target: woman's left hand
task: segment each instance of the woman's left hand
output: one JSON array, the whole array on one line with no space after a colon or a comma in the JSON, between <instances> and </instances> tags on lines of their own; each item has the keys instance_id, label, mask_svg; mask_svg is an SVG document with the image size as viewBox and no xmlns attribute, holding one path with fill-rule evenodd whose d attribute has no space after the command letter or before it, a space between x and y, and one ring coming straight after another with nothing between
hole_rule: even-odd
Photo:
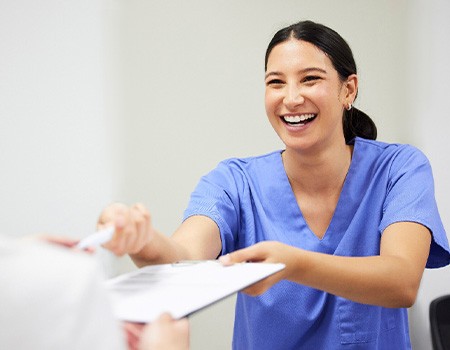
<instances>
[{"instance_id":1,"label":"woman's left hand","mask_svg":"<svg viewBox=\"0 0 450 350\"><path fill-rule=\"evenodd\" d=\"M300 250L279 242L273 241L265 241L256 244L250 247L233 252L220 257L219 260L225 266L231 265L235 263L248 262L277 263L281 263L285 264L285 268L282 270L243 290L244 293L254 296L262 294L279 281L283 279L288 279L289 276L293 267L295 256Z\"/></svg>"}]
</instances>

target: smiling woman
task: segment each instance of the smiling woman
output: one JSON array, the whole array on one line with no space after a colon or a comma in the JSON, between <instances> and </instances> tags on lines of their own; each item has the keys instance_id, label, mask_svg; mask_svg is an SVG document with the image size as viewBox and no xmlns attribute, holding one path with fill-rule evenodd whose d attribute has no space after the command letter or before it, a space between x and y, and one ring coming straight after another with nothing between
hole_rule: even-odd
<instances>
[{"instance_id":1,"label":"smiling woman","mask_svg":"<svg viewBox=\"0 0 450 350\"><path fill-rule=\"evenodd\" d=\"M128 253L138 265L193 259L213 259L221 256L224 264L246 261L284 263L287 268L238 294L233 345L237 349L410 349L407 308L414 303L425 266L435 268L450 264L449 245L436 205L431 167L423 153L409 145L376 142L376 127L369 117L352 106L358 93L358 78L352 52L342 37L328 27L309 21L304 21L282 29L272 39L266 52L265 103L268 120L285 145L285 149L255 157L227 159L202 178L193 193L182 223L172 236L168 237L153 228L149 212L141 205L127 206L114 204L105 209L99 219L99 226L115 225L115 236L104 246L119 255Z\"/></svg>"},{"instance_id":2,"label":"smiling woman","mask_svg":"<svg viewBox=\"0 0 450 350\"><path fill-rule=\"evenodd\" d=\"M331 134L342 138L341 125L341 119L344 127L344 135L347 142L358 136L368 139L376 139L376 127L372 120L365 114L352 106L357 94L358 83L356 68L350 48L344 40L336 40L337 33L326 27L321 28L327 35L313 37L309 28L318 25L307 20L301 27L293 25L277 33L269 45L266 54L265 66L266 70L266 110L272 125L282 139L281 129L293 133L306 132L306 125L313 121L325 123L334 122L329 118L337 116L332 128L337 132ZM331 108L332 104L322 100L332 97L339 112L333 111L327 112L325 108ZM296 127L278 128L279 119L287 125ZM319 105L322 105L321 117L317 118ZM348 53L334 56L333 52ZM315 101L320 104L309 103ZM323 137L330 137L326 133Z\"/></svg>"},{"instance_id":3,"label":"smiling woman","mask_svg":"<svg viewBox=\"0 0 450 350\"><path fill-rule=\"evenodd\" d=\"M291 39L296 39L305 43L313 43L313 46L319 55L325 55L329 62L324 63L330 63L338 75L338 79L343 83L352 75L357 75L357 69L352 52L348 44L332 29L311 21L304 21L301 26L294 24L278 31L269 44L265 56L266 85L269 77L273 75L273 79L277 77L277 72L272 72L268 71L268 62L274 48L279 44L287 41ZM352 107L354 101L357 95L357 88L353 97L353 102L349 102L343 115L344 133L346 140L349 141L356 136L358 136L368 139L376 139L377 133L376 126L369 116L356 108ZM307 84L321 78L320 74L326 74L327 71L319 67L306 67L298 73L304 73L304 83ZM293 55L288 55L289 58L299 57L293 51ZM273 83L281 82L274 79ZM320 26L320 31L316 30Z\"/></svg>"},{"instance_id":4,"label":"smiling woman","mask_svg":"<svg viewBox=\"0 0 450 350\"><path fill-rule=\"evenodd\" d=\"M267 63L265 103L266 101L266 112L273 128L286 145L286 153L291 152L291 148L302 147L308 147L319 142L324 146L337 142L345 144L344 136L342 130L342 116L345 105L351 104L355 97L357 85L356 75L349 76L345 82L341 81L329 58L312 44L293 38L279 44L272 50Z\"/></svg>"}]
</instances>

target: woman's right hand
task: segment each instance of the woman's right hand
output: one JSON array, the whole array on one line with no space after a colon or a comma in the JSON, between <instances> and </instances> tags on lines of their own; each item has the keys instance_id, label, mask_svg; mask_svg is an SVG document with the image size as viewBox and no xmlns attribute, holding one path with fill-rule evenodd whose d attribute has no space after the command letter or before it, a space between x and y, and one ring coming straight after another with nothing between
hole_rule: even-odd
<instances>
[{"instance_id":1,"label":"woman's right hand","mask_svg":"<svg viewBox=\"0 0 450 350\"><path fill-rule=\"evenodd\" d=\"M113 238L102 246L109 250L119 257L125 254L137 254L149 243L154 233L149 212L142 204L135 204L129 207L121 203L114 203L105 208L99 217L97 227L99 229L111 226L115 227Z\"/></svg>"}]
</instances>

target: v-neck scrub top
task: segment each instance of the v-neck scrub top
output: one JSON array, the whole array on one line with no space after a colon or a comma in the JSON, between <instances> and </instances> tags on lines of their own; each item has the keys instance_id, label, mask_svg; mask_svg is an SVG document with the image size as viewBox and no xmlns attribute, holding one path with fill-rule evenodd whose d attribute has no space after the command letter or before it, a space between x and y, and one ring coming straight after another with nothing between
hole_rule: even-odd
<instances>
[{"instance_id":1,"label":"v-neck scrub top","mask_svg":"<svg viewBox=\"0 0 450 350\"><path fill-rule=\"evenodd\" d=\"M201 179L193 193L184 215L185 219L193 215L203 215L211 218L219 227L223 254L267 240L273 240L306 250L341 256L374 256L380 254L380 240L384 230L395 222L415 222L426 226L432 234L432 242L427 263L428 268L441 267L450 264L450 255L447 237L439 215L435 199L433 177L429 162L422 152L409 145L393 144L355 138L352 160L333 217L325 234L321 240L311 231L303 217L285 172L280 151L256 157L227 159ZM254 297L239 293L237 298L233 342L233 349L407 349L411 348L408 327L407 310L400 308L388 308L357 303L319 290L288 281L281 281L260 296Z\"/></svg>"}]
</instances>

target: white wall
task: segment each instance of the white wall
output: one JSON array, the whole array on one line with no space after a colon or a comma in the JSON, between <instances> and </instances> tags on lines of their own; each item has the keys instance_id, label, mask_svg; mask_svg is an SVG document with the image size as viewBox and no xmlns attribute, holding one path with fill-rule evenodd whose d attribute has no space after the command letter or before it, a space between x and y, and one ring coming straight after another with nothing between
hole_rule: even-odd
<instances>
[{"instance_id":1,"label":"white wall","mask_svg":"<svg viewBox=\"0 0 450 350\"><path fill-rule=\"evenodd\" d=\"M43 0L39 1L27 0L8 1L0 0L0 165L0 233L18 236L37 233L46 233L79 237L89 234L93 231L101 209L115 198L114 150L113 145L115 118L113 112L113 82L117 80L112 74L113 63L108 55L111 51L112 21L109 16L110 8L102 1L81 0L69 1ZM112 273L110 263L105 262L107 273ZM105 253L106 262L110 256Z\"/></svg>"},{"instance_id":2,"label":"white wall","mask_svg":"<svg viewBox=\"0 0 450 350\"><path fill-rule=\"evenodd\" d=\"M439 47L449 35L448 25L444 26L448 8L445 0L433 2L432 8L426 1L385 0L362 3L358 0L284 1L282 5L271 0L187 1L144 0L10 1L0 0L0 160L1 232L19 235L41 231L82 236L92 230L101 207L115 199L129 203L141 201L151 210L155 225L168 235L178 226L189 195L199 178L225 157L260 154L282 147L266 119L263 102L263 61L266 45L277 29L298 20L309 18L333 27L346 38L355 53L361 82L357 104L374 118L379 128L379 140L411 142L420 146L429 156L435 171L437 195L445 223L449 225L448 185L445 178L448 156L442 151L448 126L444 104L450 90L446 60L449 50ZM230 298L192 317L192 349L230 349L234 298ZM427 306L434 294L448 290L448 268L426 273L417 305L411 310L412 337L417 349L429 349ZM120 259L117 271L132 269L127 259ZM432 41L425 33L438 34Z\"/></svg>"},{"instance_id":3,"label":"white wall","mask_svg":"<svg viewBox=\"0 0 450 350\"><path fill-rule=\"evenodd\" d=\"M30 0L6 1L0 2L0 160L1 164L0 181L0 228L2 233L17 235L39 232L47 232L76 235L86 234L94 229L99 209L113 198L113 183L111 175L112 157L108 144L110 128L105 105L105 42L101 2L88 0L68 1L42 0L37 2Z\"/></svg>"}]
</instances>

